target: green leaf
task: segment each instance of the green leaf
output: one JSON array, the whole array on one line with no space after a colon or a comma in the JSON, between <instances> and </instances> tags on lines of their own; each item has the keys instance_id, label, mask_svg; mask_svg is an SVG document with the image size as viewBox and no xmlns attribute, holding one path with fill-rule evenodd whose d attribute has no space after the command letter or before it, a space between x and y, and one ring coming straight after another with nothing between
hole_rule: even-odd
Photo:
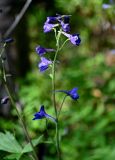
<instances>
[{"instance_id":1,"label":"green leaf","mask_svg":"<svg viewBox=\"0 0 115 160\"><path fill-rule=\"evenodd\" d=\"M26 144L22 151L22 153L25 153L33 151L32 150L32 148L29 142L28 144ZM42 134L39 138L32 140L33 145L34 147L38 145L41 141L43 137L43 136Z\"/></svg>"},{"instance_id":2,"label":"green leaf","mask_svg":"<svg viewBox=\"0 0 115 160\"><path fill-rule=\"evenodd\" d=\"M15 154L11 154L5 157L4 156L4 160L19 160L21 156L21 154L19 153L13 153Z\"/></svg>"},{"instance_id":3,"label":"green leaf","mask_svg":"<svg viewBox=\"0 0 115 160\"><path fill-rule=\"evenodd\" d=\"M5 151L12 153L21 153L22 149L22 148L15 138L14 135L11 134L11 133L7 131L8 132L4 133L0 132L0 150Z\"/></svg>"}]
</instances>

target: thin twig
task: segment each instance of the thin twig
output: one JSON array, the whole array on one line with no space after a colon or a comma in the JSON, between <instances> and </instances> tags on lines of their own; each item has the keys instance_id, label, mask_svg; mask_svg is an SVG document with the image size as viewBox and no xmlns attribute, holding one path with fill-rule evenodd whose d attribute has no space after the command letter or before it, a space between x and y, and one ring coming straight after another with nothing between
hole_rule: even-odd
<instances>
[{"instance_id":1,"label":"thin twig","mask_svg":"<svg viewBox=\"0 0 115 160\"><path fill-rule=\"evenodd\" d=\"M8 29L4 35L4 38L6 38L11 34L18 24L25 13L29 6L32 1L33 0L27 0L25 4L20 12L16 17L13 23Z\"/></svg>"}]
</instances>

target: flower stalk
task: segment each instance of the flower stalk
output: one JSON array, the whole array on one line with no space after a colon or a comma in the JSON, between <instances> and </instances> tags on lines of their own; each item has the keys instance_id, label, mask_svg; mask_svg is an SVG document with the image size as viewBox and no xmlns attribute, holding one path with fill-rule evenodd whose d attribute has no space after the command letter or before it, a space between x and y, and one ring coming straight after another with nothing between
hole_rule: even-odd
<instances>
[{"instance_id":1,"label":"flower stalk","mask_svg":"<svg viewBox=\"0 0 115 160\"><path fill-rule=\"evenodd\" d=\"M59 135L59 126L58 117L58 113L56 105L56 100L55 93L56 92L52 92L53 105L54 107L57 124L56 122L56 146L58 155L58 159L61 160L60 144ZM55 89L55 77L56 79L55 72L55 66L57 55L59 51L59 40L61 35L61 31L60 33L59 31L56 37L56 45L57 49L55 54L52 66L52 90L55 91L56 87Z\"/></svg>"}]
</instances>

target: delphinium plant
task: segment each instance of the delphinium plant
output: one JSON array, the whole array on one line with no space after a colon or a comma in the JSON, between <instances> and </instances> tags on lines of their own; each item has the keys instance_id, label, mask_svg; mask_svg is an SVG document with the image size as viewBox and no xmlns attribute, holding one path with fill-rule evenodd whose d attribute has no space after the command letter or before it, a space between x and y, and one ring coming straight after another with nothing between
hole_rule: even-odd
<instances>
[{"instance_id":1,"label":"delphinium plant","mask_svg":"<svg viewBox=\"0 0 115 160\"><path fill-rule=\"evenodd\" d=\"M71 34L70 31L70 25L69 23L71 15L64 15L56 14L56 16L51 17L47 17L46 22L45 22L43 27L44 33L53 32L54 32L55 37L56 41L56 45L55 49L47 48L43 47L40 45L39 44L36 48L36 51L40 59L40 61L38 64L39 71L42 73L46 71L47 70L49 70L50 74L49 75L52 81L52 106L54 107L55 115L54 117L51 116L45 112L45 108L43 104L42 106L41 104L40 111L34 114L34 116L33 120L39 120L43 118L48 118L52 120L55 123L56 127L55 146L56 146L58 159L60 160L62 159L61 156L60 143L59 124L60 123L59 118L64 102L66 98L66 97L70 97L71 99L76 101L79 99L78 88L78 87L73 86L73 89L67 90L62 90L64 89L58 90L56 87L56 72L58 72L56 68L56 65L61 65L56 62L60 61L58 60L58 56L60 53L66 42L70 41L73 45L78 46L80 45L81 40L78 33L76 34ZM62 101L62 104L60 104L60 108L56 106L57 102L56 97L57 92L63 92L65 95ZM47 54L50 56L50 53L48 52L52 52L53 58L49 59L46 58ZM61 36L65 36L66 37L65 41L62 42L61 40Z\"/></svg>"},{"instance_id":2,"label":"delphinium plant","mask_svg":"<svg viewBox=\"0 0 115 160\"><path fill-rule=\"evenodd\" d=\"M56 40L56 46L54 49L42 47L43 46L39 45L36 47L36 51L40 59L40 63L39 61L38 66L40 72L43 73L47 70L49 70L49 76L51 79L52 88L50 92L51 94L52 92L52 105L54 109L56 115L52 116L47 113L46 113L44 104L41 105L39 110L38 112L34 114L33 120L40 120L44 118L49 119L55 124L56 128L56 133L55 133L53 142L56 148L57 154L56 158L59 160L63 159L62 158L62 154L60 148L60 140L59 125L60 121L59 116L60 116L63 105L67 97L69 97L73 100L76 101L79 99L78 88L79 87L73 86L73 88L69 90L59 89L56 88L56 72L58 72L56 68L56 65L60 65L62 63L58 63L58 56L60 53L65 44L69 41L73 44L71 45L79 46L81 40L78 33L76 34L71 34L70 29L70 25L69 23L71 15L64 15L56 14L56 16L52 17L47 17L47 19L43 27L44 33L53 32ZM8 43L10 43L14 40L11 38L7 38L9 39L4 39L1 41L0 62L1 63L0 72L1 81L2 81L5 87L7 94L7 96L2 98L1 100L1 104L4 104L10 101L12 106L16 111L18 118L20 121L25 134L26 138L29 142L24 146L20 145L13 135L8 132L5 133L7 134L0 133L1 140L0 141L0 150L2 150L11 153L11 156L9 156L9 160L14 158L18 160L20 159L22 155L30 152L34 153L31 155L29 154L28 156L35 160L39 159L35 151L34 147L39 143L40 139L40 137L39 137L33 141L31 141L28 130L22 115L21 110L19 110L15 102L14 95L13 97L12 93L9 88L7 81L8 76L10 76L10 75L6 73L5 65L4 50ZM61 92L65 95L60 106L61 107L57 107L57 103L56 96L59 92ZM52 52L52 55L50 59L46 58L47 54L48 54L50 58L50 52ZM64 41L62 42L61 38L62 36L66 37ZM9 142L4 144L4 143L3 139L4 139Z\"/></svg>"}]
</instances>

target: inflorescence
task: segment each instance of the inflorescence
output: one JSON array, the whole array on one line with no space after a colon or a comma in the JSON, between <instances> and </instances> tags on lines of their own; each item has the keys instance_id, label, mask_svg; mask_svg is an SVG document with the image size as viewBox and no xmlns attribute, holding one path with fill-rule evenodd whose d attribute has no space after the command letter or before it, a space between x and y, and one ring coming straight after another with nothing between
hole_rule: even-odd
<instances>
[{"instance_id":1,"label":"inflorescence","mask_svg":"<svg viewBox=\"0 0 115 160\"><path fill-rule=\"evenodd\" d=\"M44 33L46 33L50 32L54 30L63 35L68 38L66 40L66 41L68 40L74 45L79 46L79 45L81 41L79 33L71 34L70 31L70 23L69 25L71 15L64 15L56 14L56 16L47 17L47 18L44 24L43 29ZM47 53L49 54L51 52L56 52L56 50L54 49L49 48L45 48L39 45L35 49L41 61L38 64L39 71L42 72L46 71L49 67L50 65L52 68L53 61L48 59L45 57L43 56ZM71 90L56 90L53 92L62 92L66 94L66 96L68 96L72 98L73 100L77 100L79 99L78 88L76 87ZM44 105L43 104L40 108L40 111L35 114L33 120L45 118L49 118L56 122L55 118L54 118L46 113L44 109Z\"/></svg>"}]
</instances>

